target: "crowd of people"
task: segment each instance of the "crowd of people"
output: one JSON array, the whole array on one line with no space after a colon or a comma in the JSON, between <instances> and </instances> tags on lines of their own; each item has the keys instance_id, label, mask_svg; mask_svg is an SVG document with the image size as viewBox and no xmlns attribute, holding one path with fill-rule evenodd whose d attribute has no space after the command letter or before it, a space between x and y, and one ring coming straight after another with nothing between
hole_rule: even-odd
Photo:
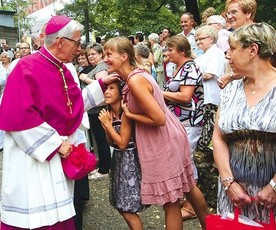
<instances>
[{"instance_id":1,"label":"crowd of people","mask_svg":"<svg viewBox=\"0 0 276 230\"><path fill-rule=\"evenodd\" d=\"M160 32L155 31L146 36L141 31L133 35L116 37L86 45L81 44L82 24L63 15L53 16L41 29L40 37L42 46L32 52L30 43L20 42L15 52L10 51L7 40L2 39L0 74L0 148L3 152L3 163L1 217L1 230L22 229L82 229L82 202L89 199L89 180L98 180L110 178L110 203L123 217L130 229L143 230L143 221L137 213L154 204L163 206L165 213L165 225L167 230L182 230L184 220L198 217L202 229L206 229L205 219L208 213L206 200L198 185L199 176L194 157L195 150L212 157L219 173L217 208L217 213L233 212L235 206L241 208L242 214L255 221L269 223L269 212L276 209L276 174L274 144L276 116L274 106L276 82L275 56L276 50L276 29L264 22L254 23L258 3L254 0L227 0L225 11L220 13L211 7L202 12L202 25L196 25L193 14L186 12L180 17L181 32L175 33L167 27ZM61 161L70 155L73 146L84 146L88 149L96 148L99 160L97 168L82 179L74 181L67 178L63 171Z\"/></svg>"}]
</instances>

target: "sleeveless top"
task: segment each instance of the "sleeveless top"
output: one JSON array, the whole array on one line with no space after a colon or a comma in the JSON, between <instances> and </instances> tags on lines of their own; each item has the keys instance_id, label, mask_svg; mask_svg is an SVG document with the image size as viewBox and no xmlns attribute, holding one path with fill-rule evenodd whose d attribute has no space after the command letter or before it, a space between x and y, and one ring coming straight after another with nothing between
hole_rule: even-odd
<instances>
[{"instance_id":1,"label":"sleeveless top","mask_svg":"<svg viewBox=\"0 0 276 230\"><path fill-rule=\"evenodd\" d=\"M170 111L166 105L161 90L153 77L142 69L136 69L128 76L127 81L123 89L123 99L127 102L130 113L140 114L144 114L143 110L138 105L135 98L132 94L128 87L128 83L129 79L138 75L143 77L149 82L153 89L153 96L165 115L166 119L166 122L164 126L150 126L140 122L135 121L135 134L137 147L141 168L142 175L141 188L142 204L157 204L162 205L168 202L173 202L182 197L184 192L188 192L195 184L193 166L192 168L190 149L185 129L178 119Z\"/></svg>"}]
</instances>

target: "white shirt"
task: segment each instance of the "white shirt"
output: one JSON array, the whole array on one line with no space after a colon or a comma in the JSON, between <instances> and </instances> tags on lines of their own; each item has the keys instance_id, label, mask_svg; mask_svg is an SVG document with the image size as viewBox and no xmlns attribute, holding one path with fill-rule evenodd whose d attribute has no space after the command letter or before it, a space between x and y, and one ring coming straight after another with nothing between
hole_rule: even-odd
<instances>
[{"instance_id":1,"label":"white shirt","mask_svg":"<svg viewBox=\"0 0 276 230\"><path fill-rule=\"evenodd\" d=\"M18 59L13 60L10 64L7 70L7 75L9 75L15 67L19 61L20 59L21 58L16 58Z\"/></svg>"},{"instance_id":2,"label":"white shirt","mask_svg":"<svg viewBox=\"0 0 276 230\"><path fill-rule=\"evenodd\" d=\"M225 73L225 57L224 52L220 49L218 48L216 44L215 44L209 48L204 54L200 56L195 59L196 64L199 66L202 73L209 73L214 75L212 79L203 81L204 95L204 104L208 104L210 103L216 105L220 104L219 103L219 97L221 89L219 87L217 83L217 79Z\"/></svg>"},{"instance_id":3,"label":"white shirt","mask_svg":"<svg viewBox=\"0 0 276 230\"><path fill-rule=\"evenodd\" d=\"M224 52L225 52L230 48L228 40L229 40L229 36L231 33L231 32L225 29L220 29L222 30L218 31L218 35L217 46Z\"/></svg>"},{"instance_id":4,"label":"white shirt","mask_svg":"<svg viewBox=\"0 0 276 230\"><path fill-rule=\"evenodd\" d=\"M0 64L0 97L2 97L1 96L3 92L4 87L6 83L7 76L5 68ZM0 98L0 102L1 102L1 98Z\"/></svg>"},{"instance_id":5,"label":"white shirt","mask_svg":"<svg viewBox=\"0 0 276 230\"><path fill-rule=\"evenodd\" d=\"M189 42L191 46L191 51L197 56L199 56L203 54L204 53L203 50L202 50L198 47L196 42L195 39L195 29L192 29L189 34L185 35L183 30L180 34L181 35L182 35L186 37Z\"/></svg>"}]
</instances>

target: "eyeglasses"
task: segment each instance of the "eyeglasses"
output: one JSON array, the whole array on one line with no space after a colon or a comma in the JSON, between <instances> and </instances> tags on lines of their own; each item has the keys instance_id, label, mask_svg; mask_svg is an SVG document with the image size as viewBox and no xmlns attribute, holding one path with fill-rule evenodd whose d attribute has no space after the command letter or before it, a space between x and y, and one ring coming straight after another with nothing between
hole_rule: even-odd
<instances>
[{"instance_id":1,"label":"eyeglasses","mask_svg":"<svg viewBox=\"0 0 276 230\"><path fill-rule=\"evenodd\" d=\"M233 10L226 12L226 14L228 17L231 16L235 16L238 12L238 10L234 9L236 10Z\"/></svg>"},{"instance_id":2,"label":"eyeglasses","mask_svg":"<svg viewBox=\"0 0 276 230\"><path fill-rule=\"evenodd\" d=\"M26 49L31 49L28 47L20 47L19 49L21 50Z\"/></svg>"},{"instance_id":3,"label":"eyeglasses","mask_svg":"<svg viewBox=\"0 0 276 230\"><path fill-rule=\"evenodd\" d=\"M63 38L74 43L76 46L77 47L79 47L81 45L81 41L79 40L80 41L76 41L67 37L61 37Z\"/></svg>"},{"instance_id":4,"label":"eyeglasses","mask_svg":"<svg viewBox=\"0 0 276 230\"><path fill-rule=\"evenodd\" d=\"M210 37L211 36L208 36L204 37L195 39L196 42L204 40Z\"/></svg>"},{"instance_id":5,"label":"eyeglasses","mask_svg":"<svg viewBox=\"0 0 276 230\"><path fill-rule=\"evenodd\" d=\"M220 24L218 23L208 23L209 26L217 24L216 25Z\"/></svg>"}]
</instances>

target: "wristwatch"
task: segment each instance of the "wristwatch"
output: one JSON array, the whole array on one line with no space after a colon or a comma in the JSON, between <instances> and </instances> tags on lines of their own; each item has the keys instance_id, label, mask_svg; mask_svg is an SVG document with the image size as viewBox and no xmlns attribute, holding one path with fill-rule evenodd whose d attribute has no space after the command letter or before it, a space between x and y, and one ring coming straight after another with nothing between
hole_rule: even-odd
<instances>
[{"instance_id":1,"label":"wristwatch","mask_svg":"<svg viewBox=\"0 0 276 230\"><path fill-rule=\"evenodd\" d=\"M269 184L270 184L272 188L274 191L275 193L276 191L276 184L273 179L271 179Z\"/></svg>"}]
</instances>

